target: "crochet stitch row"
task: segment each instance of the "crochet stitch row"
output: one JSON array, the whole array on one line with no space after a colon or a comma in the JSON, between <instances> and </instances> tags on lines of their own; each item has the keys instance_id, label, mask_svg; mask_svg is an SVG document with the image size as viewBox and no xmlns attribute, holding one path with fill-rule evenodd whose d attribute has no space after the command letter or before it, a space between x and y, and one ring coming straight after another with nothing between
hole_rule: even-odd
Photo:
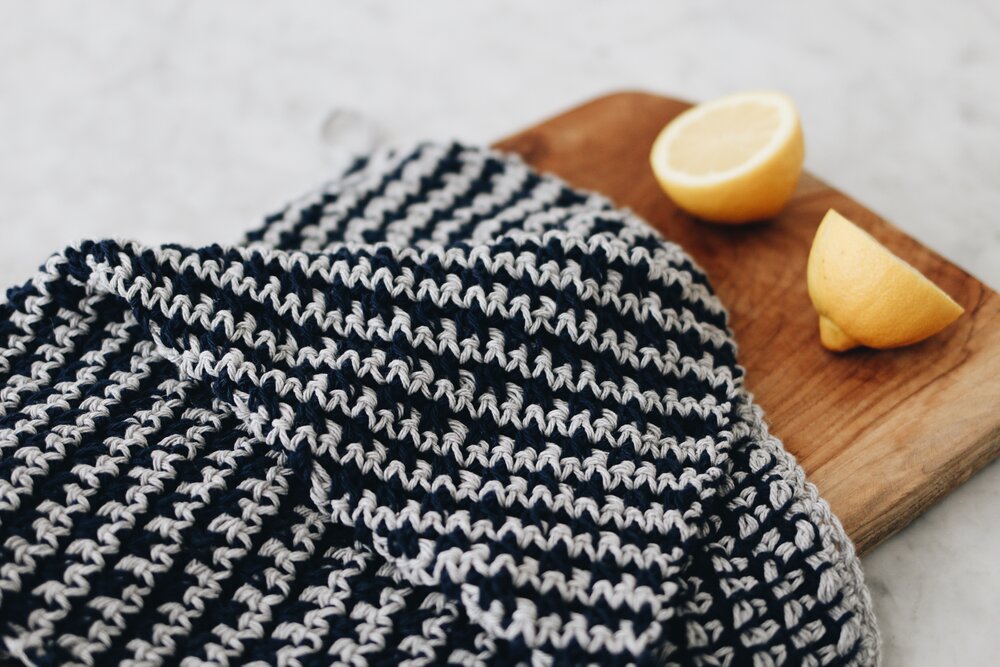
<instances>
[{"instance_id":1,"label":"crochet stitch row","mask_svg":"<svg viewBox=\"0 0 1000 667\"><path fill-rule=\"evenodd\" d=\"M359 160L339 179L287 206L235 247L146 247L130 242L85 242L53 257L0 308L0 631L7 654L41 665L426 664L872 664L878 659L877 631L853 546L794 460L770 434L745 388L725 311L692 259L628 212L532 170L516 158L454 144L424 144L410 151L385 151Z\"/></svg>"}]
</instances>

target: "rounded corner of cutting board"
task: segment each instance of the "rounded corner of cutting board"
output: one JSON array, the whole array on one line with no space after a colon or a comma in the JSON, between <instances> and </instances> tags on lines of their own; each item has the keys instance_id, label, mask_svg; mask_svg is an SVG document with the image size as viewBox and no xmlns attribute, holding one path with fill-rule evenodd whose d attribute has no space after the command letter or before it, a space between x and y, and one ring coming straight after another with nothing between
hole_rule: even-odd
<instances>
[{"instance_id":1,"label":"rounded corner of cutting board","mask_svg":"<svg viewBox=\"0 0 1000 667\"><path fill-rule=\"evenodd\" d=\"M662 103L666 101L690 107L691 103L678 98L663 95L650 91L638 89L623 89L603 94L588 101L575 108L579 108L594 104L599 104L603 105L612 104L635 104Z\"/></svg>"}]
</instances>

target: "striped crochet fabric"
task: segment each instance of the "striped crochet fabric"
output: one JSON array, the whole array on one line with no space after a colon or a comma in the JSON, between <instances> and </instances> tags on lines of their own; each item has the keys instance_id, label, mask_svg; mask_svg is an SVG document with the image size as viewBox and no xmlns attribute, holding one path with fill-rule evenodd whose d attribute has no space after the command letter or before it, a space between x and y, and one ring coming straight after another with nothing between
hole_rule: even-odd
<instances>
[{"instance_id":1,"label":"striped crochet fabric","mask_svg":"<svg viewBox=\"0 0 1000 667\"><path fill-rule=\"evenodd\" d=\"M746 390L724 310L691 258L628 212L534 172L514 157L462 146L429 144L358 160L341 178L286 208L234 247L145 247L126 241L85 242L54 256L0 308L0 634L5 654L36 665L330 665L521 664L868 665L878 659L878 639L867 591L850 541L795 461L770 434Z\"/></svg>"}]
</instances>

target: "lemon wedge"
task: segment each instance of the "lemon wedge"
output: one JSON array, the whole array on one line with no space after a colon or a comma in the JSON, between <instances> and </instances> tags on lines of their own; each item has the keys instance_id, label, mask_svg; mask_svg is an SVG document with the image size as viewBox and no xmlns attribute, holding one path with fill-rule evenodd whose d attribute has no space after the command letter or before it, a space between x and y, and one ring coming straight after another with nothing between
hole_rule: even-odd
<instances>
[{"instance_id":1,"label":"lemon wedge","mask_svg":"<svg viewBox=\"0 0 1000 667\"><path fill-rule=\"evenodd\" d=\"M681 113L663 128L653 144L650 155L651 166L660 185L680 208L705 220L726 223L743 223L772 217L779 213L793 193L800 175L804 156L803 137L797 109L789 97L781 93L763 91L738 93L698 105Z\"/></svg>"},{"instance_id":2,"label":"lemon wedge","mask_svg":"<svg viewBox=\"0 0 1000 667\"><path fill-rule=\"evenodd\" d=\"M953 323L965 311L952 298L909 264L895 255L866 232L831 208L817 229L808 260L807 277L809 296L819 316L820 339L825 348L842 351L861 345L880 349L904 346L926 339Z\"/></svg>"}]
</instances>

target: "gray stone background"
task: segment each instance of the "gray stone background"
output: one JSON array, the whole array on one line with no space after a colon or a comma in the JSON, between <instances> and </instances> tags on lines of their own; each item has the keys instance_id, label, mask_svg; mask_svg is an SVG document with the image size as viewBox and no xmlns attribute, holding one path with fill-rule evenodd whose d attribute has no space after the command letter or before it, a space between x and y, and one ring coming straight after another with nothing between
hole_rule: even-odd
<instances>
[{"instance_id":1,"label":"gray stone background","mask_svg":"<svg viewBox=\"0 0 1000 667\"><path fill-rule=\"evenodd\" d=\"M373 136L391 142L450 137L483 144L602 92L635 87L699 101L744 88L784 89L799 103L807 140L807 167L993 286L1000 287L1000 8L995 0L944 2L614 2L549 1L276 3L44 2L0 4L0 286L20 283L50 253L81 237L130 237L147 243L232 241L266 212L322 180L338 157L322 130L331 113L340 110L341 126L328 127L333 140L362 145ZM887 665L994 665L1000 650L1000 464L994 464L863 560L883 630Z\"/></svg>"}]
</instances>

